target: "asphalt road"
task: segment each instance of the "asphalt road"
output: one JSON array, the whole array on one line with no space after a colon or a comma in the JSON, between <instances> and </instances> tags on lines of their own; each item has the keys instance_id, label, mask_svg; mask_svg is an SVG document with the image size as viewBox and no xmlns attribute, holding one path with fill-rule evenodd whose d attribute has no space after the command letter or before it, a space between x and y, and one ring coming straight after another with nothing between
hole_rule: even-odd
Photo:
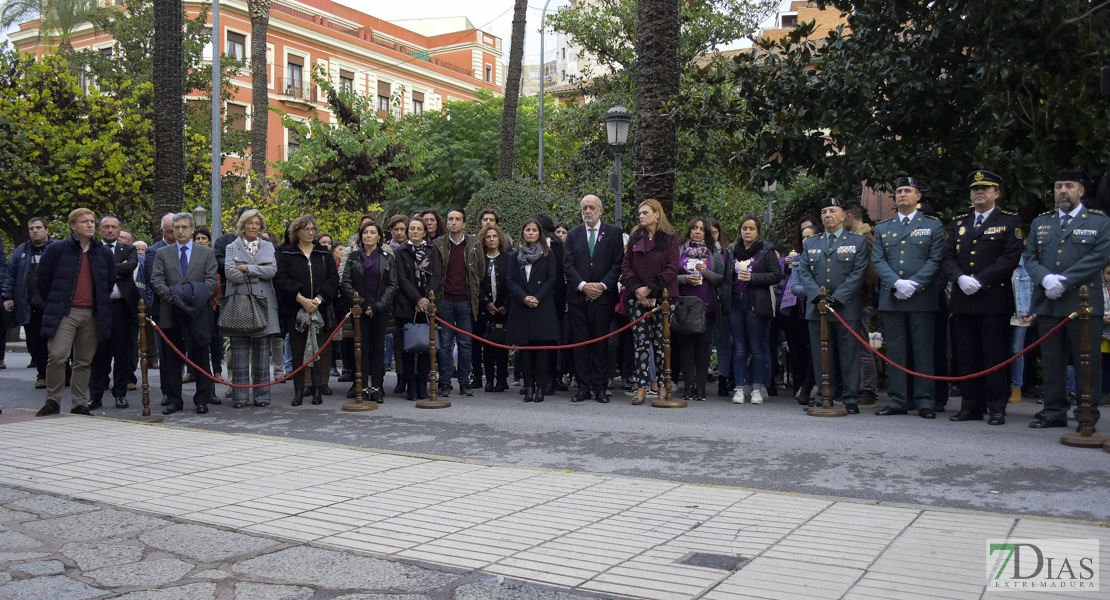
<instances>
[{"instance_id":1,"label":"asphalt road","mask_svg":"<svg viewBox=\"0 0 1110 600\"><path fill-rule=\"evenodd\" d=\"M332 383L336 396L325 397L324 405L291 407L292 384L277 385L271 407L234 409L227 403L202 416L188 411L167 417L165 424L218 431L283 437L477 461L601 473L877 501L1110 522L1110 453L1062 446L1058 436L1073 429L1030 430L1026 426L1040 406L1031 400L1009 406L1008 424L994 428L983 422L949 423L950 410L931 422L913 415L876 417L866 408L861 415L828 419L807 417L791 397L771 398L765 405L736 405L715 396L684 409L658 409L632 405L618 392L607 406L591 401L572 405L566 391L540 404L523 404L516 388L501 394L478 392L472 397L451 396L451 409L422 410L390 393L378 411L348 414L339 410L347 384ZM39 409L45 392L33 388L34 370L24 368L29 355L10 353L0 374L0 407ZM139 393L130 393L131 410L103 409L96 414L114 418L130 418L138 413ZM152 410L160 412L156 372L152 374ZM393 373L386 373L387 390L394 386ZM62 406L70 402L67 389Z\"/></svg>"}]
</instances>

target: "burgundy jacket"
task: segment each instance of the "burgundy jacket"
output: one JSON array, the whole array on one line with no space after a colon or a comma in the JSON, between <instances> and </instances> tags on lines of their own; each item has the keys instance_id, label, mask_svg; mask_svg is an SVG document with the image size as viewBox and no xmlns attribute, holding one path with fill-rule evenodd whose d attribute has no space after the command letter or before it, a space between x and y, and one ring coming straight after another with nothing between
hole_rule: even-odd
<instances>
[{"instance_id":1,"label":"burgundy jacket","mask_svg":"<svg viewBox=\"0 0 1110 600\"><path fill-rule=\"evenodd\" d=\"M621 273L621 281L627 290L634 290L645 285L651 289L651 298L662 299L662 289L667 289L670 299L679 296L677 275L680 256L679 249L678 233L667 234L658 231L650 241L638 228L630 237L623 259ZM631 297L630 292L626 292L626 298Z\"/></svg>"}]
</instances>

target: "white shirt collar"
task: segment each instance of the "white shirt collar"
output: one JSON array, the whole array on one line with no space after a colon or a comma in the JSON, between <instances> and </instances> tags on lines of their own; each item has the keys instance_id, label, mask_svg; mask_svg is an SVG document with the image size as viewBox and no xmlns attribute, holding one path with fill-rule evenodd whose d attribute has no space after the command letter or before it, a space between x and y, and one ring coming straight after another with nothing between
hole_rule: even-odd
<instances>
[{"instance_id":1,"label":"white shirt collar","mask_svg":"<svg viewBox=\"0 0 1110 600\"><path fill-rule=\"evenodd\" d=\"M995 208L996 207L992 207L992 208L983 213L980 213L976 212L976 221L979 216L982 216L984 221L988 218Z\"/></svg>"},{"instance_id":2,"label":"white shirt collar","mask_svg":"<svg viewBox=\"0 0 1110 600\"><path fill-rule=\"evenodd\" d=\"M1078 216L1084 206L1081 204L1077 204L1076 208L1071 211L1072 212L1067 213L1070 217L1074 218ZM1058 209L1058 218L1063 218L1065 213Z\"/></svg>"},{"instance_id":3,"label":"white shirt collar","mask_svg":"<svg viewBox=\"0 0 1110 600\"><path fill-rule=\"evenodd\" d=\"M903 216L899 213L898 217L900 222L907 220L912 221L916 216L917 212L916 208L911 214Z\"/></svg>"}]
</instances>

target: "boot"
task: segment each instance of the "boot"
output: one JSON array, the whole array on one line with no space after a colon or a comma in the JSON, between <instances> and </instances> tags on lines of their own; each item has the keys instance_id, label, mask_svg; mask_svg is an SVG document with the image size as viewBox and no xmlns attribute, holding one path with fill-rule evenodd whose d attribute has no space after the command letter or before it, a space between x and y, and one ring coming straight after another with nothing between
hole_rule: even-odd
<instances>
[{"instance_id":1,"label":"boot","mask_svg":"<svg viewBox=\"0 0 1110 600\"><path fill-rule=\"evenodd\" d=\"M403 382L399 387L407 390L406 395L407 400L414 401L417 399L416 375L406 373Z\"/></svg>"},{"instance_id":2,"label":"boot","mask_svg":"<svg viewBox=\"0 0 1110 600\"><path fill-rule=\"evenodd\" d=\"M497 383L495 387L494 392L502 392L506 391L510 387L507 381L507 378L502 378L497 380Z\"/></svg>"},{"instance_id":3,"label":"boot","mask_svg":"<svg viewBox=\"0 0 1110 600\"><path fill-rule=\"evenodd\" d=\"M730 377L718 377L718 388L717 395L722 397L726 397L730 395Z\"/></svg>"},{"instance_id":4,"label":"boot","mask_svg":"<svg viewBox=\"0 0 1110 600\"><path fill-rule=\"evenodd\" d=\"M301 406L303 402L304 394L304 388L300 388L294 391L294 396L292 402L292 406Z\"/></svg>"},{"instance_id":5,"label":"boot","mask_svg":"<svg viewBox=\"0 0 1110 600\"><path fill-rule=\"evenodd\" d=\"M1011 387L1011 393L1008 400L1009 403L1021 403L1022 399L1021 388L1019 387Z\"/></svg>"},{"instance_id":6,"label":"boot","mask_svg":"<svg viewBox=\"0 0 1110 600\"><path fill-rule=\"evenodd\" d=\"M524 397L523 401L526 403L532 403L535 395L535 386L530 385L526 385L522 388L524 392Z\"/></svg>"},{"instance_id":7,"label":"boot","mask_svg":"<svg viewBox=\"0 0 1110 600\"><path fill-rule=\"evenodd\" d=\"M543 402L545 398L545 394L544 387L538 386L534 388L533 402L538 403Z\"/></svg>"},{"instance_id":8,"label":"boot","mask_svg":"<svg viewBox=\"0 0 1110 600\"><path fill-rule=\"evenodd\" d=\"M397 384L394 389L392 393L399 394L406 393L406 390L409 386L409 380L407 376L399 376L397 379Z\"/></svg>"},{"instance_id":9,"label":"boot","mask_svg":"<svg viewBox=\"0 0 1110 600\"><path fill-rule=\"evenodd\" d=\"M323 393L322 386L314 386L312 393L312 398L311 403L314 405L321 405L323 401Z\"/></svg>"},{"instance_id":10,"label":"boot","mask_svg":"<svg viewBox=\"0 0 1110 600\"><path fill-rule=\"evenodd\" d=\"M428 373L416 377L417 398L422 400L429 398L428 385Z\"/></svg>"}]
</instances>

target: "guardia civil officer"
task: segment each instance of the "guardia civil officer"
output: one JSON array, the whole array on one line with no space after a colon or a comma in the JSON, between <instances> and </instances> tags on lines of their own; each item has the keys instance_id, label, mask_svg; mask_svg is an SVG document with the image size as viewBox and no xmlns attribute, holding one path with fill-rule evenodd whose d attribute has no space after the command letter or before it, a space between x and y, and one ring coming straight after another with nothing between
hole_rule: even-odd
<instances>
[{"instance_id":1,"label":"guardia civil officer","mask_svg":"<svg viewBox=\"0 0 1110 600\"><path fill-rule=\"evenodd\" d=\"M896 180L895 199L897 215L876 225L873 263L880 280L879 309L882 314L889 359L928 376L933 374L934 323L937 306L936 282L945 245L943 226L940 220L917 209L928 188L923 180L913 177L901 177ZM881 416L904 414L916 407L921 418L936 419L934 385L930 380L914 379L911 383L907 374L892 367L889 371L888 389L890 397L888 405L874 412Z\"/></svg>"},{"instance_id":2,"label":"guardia civil officer","mask_svg":"<svg viewBox=\"0 0 1110 600\"><path fill-rule=\"evenodd\" d=\"M1064 170L1057 174L1054 189L1056 209L1034 219L1024 254L1025 266L1035 285L1032 300L1032 312L1037 315L1038 334L1042 336L1077 309L1079 287L1089 285L1092 316L1089 322L1090 338L1097 349L1097 341L1101 339L1102 319L1104 312L1101 272L1110 254L1110 218L1101 212L1084 206L1088 191L1095 189L1089 178L1081 171ZM1081 321L1072 319L1063 331L1048 338L1041 344L1044 373L1044 409L1028 427L1035 428L1063 427L1067 425L1067 411L1069 404L1065 391L1065 372L1069 350L1071 357L1078 358ZM1094 400L1092 414L1094 422L1098 421L1097 399L1101 397L1101 360L1091 360L1091 396Z\"/></svg>"},{"instance_id":3,"label":"guardia civil officer","mask_svg":"<svg viewBox=\"0 0 1110 600\"><path fill-rule=\"evenodd\" d=\"M848 231L843 227L846 205L840 198L833 197L822 200L821 219L825 233L804 240L802 255L797 259L801 268L797 270L799 283L811 302L806 311L812 350L815 381L822 381L822 363L820 353L820 313L817 307L822 286L828 291L832 306L856 333L862 335L862 287L869 262L869 248L865 237ZM849 414L859 414L860 388L860 342L831 315L828 320L830 327L830 357L835 356L839 361L843 387L842 401ZM835 368L829 379L834 380Z\"/></svg>"},{"instance_id":4,"label":"guardia civil officer","mask_svg":"<svg viewBox=\"0 0 1110 600\"><path fill-rule=\"evenodd\" d=\"M1020 259L1022 249L1019 217L998 207L1002 178L984 169L969 174L968 182L973 211L959 216L953 221L942 259L942 271L952 287L949 305L954 365L958 375L977 373L1007 360L1010 339L1009 316L1015 311L1010 279ZM1008 372L1002 369L985 376L961 382L962 401L960 412L949 417L950 421L982 420L984 411L989 412L989 425L1004 425L1009 391Z\"/></svg>"}]
</instances>

